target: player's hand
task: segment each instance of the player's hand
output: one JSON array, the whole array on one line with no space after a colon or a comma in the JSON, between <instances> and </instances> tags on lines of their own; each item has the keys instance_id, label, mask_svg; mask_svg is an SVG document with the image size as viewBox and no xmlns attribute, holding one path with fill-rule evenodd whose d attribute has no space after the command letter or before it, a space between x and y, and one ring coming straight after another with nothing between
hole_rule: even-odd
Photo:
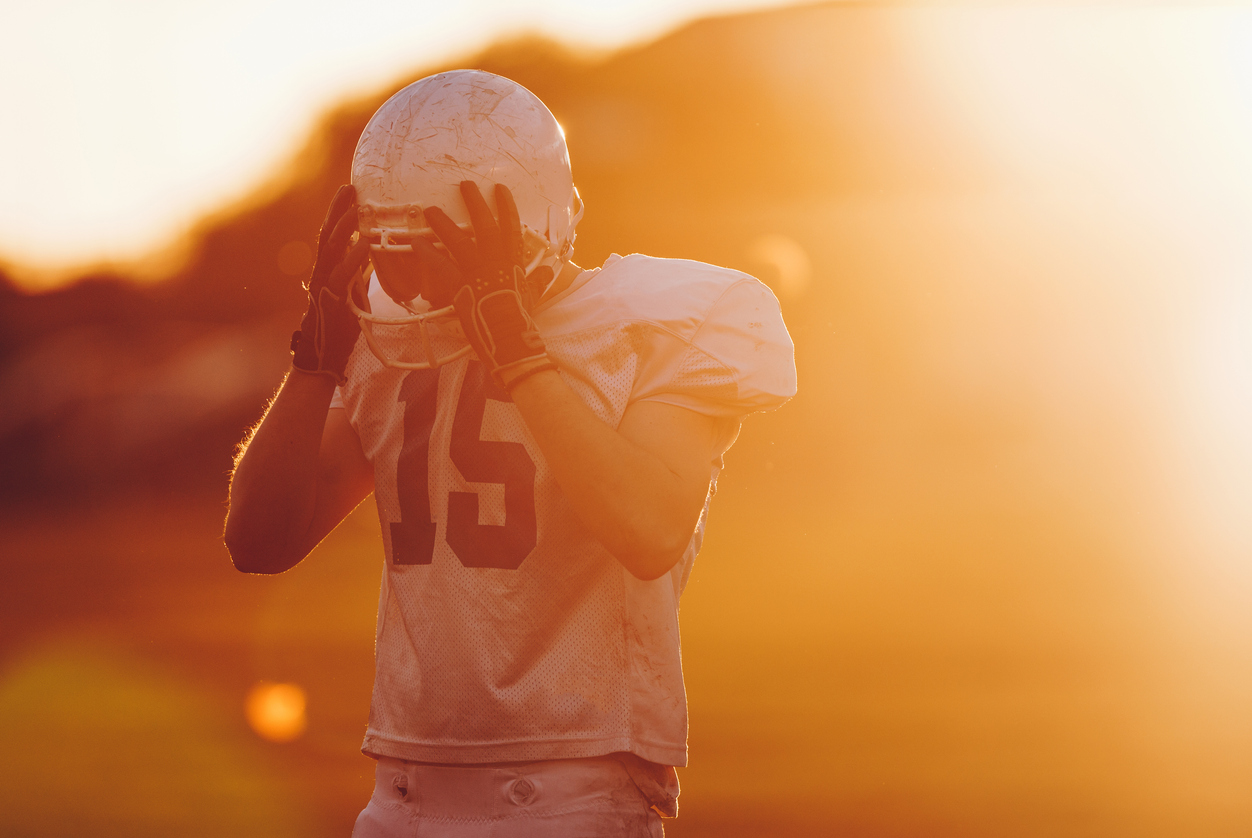
<instances>
[{"instance_id":1,"label":"player's hand","mask_svg":"<svg viewBox=\"0 0 1252 838\"><path fill-rule=\"evenodd\" d=\"M458 227L442 210L433 206L425 210L426 220L452 256L454 271L448 273L449 259L428 242L418 239L414 245L429 263L444 263L439 275L451 278L451 297L464 331L480 360L487 366L495 379L507 389L537 371L557 368L547 356L546 349L529 312L536 295L532 289L546 287L552 277L551 267L538 267L529 278L524 274L523 237L518 211L508 187L498 184L494 187L499 219L494 218L475 182L463 181L459 186L473 225L473 237Z\"/></svg>"},{"instance_id":2,"label":"player's hand","mask_svg":"<svg viewBox=\"0 0 1252 838\"><path fill-rule=\"evenodd\" d=\"M359 322L345 303L350 281L369 259L369 242L363 238L351 246L351 238L357 227L356 194L353 185L343 185L336 191L319 234L316 261L308 284L309 304L299 330L292 337L293 366L303 371L329 375L339 384L343 383L347 361L360 332Z\"/></svg>"}]
</instances>

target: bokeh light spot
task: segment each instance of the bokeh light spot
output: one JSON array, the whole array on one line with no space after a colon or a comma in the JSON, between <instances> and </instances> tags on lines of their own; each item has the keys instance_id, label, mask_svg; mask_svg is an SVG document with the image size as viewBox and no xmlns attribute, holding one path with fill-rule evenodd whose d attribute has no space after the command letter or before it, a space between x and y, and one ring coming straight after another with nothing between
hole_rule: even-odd
<instances>
[{"instance_id":1,"label":"bokeh light spot","mask_svg":"<svg viewBox=\"0 0 1252 838\"><path fill-rule=\"evenodd\" d=\"M299 240L293 240L282 246L278 252L276 259L279 270L283 273L290 276L302 276L311 268L313 260L312 250L306 242Z\"/></svg>"},{"instance_id":2,"label":"bokeh light spot","mask_svg":"<svg viewBox=\"0 0 1252 838\"><path fill-rule=\"evenodd\" d=\"M250 690L245 703L246 716L251 727L261 738L276 742L288 742L300 737L307 727L305 691L296 684L260 682Z\"/></svg>"},{"instance_id":3,"label":"bokeh light spot","mask_svg":"<svg viewBox=\"0 0 1252 838\"><path fill-rule=\"evenodd\" d=\"M803 295L810 283L812 271L811 261L806 250L792 238L779 234L774 233L763 235L753 240L748 249L748 258L767 269L766 275L761 277L784 298L797 298Z\"/></svg>"}]
</instances>

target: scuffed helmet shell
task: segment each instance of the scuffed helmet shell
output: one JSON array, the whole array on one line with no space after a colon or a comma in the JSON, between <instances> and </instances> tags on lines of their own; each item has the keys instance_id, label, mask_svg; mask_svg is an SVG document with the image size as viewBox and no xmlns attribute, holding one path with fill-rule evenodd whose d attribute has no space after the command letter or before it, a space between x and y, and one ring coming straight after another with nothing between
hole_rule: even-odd
<instances>
[{"instance_id":1,"label":"scuffed helmet shell","mask_svg":"<svg viewBox=\"0 0 1252 838\"><path fill-rule=\"evenodd\" d=\"M430 206L440 206L456 223L467 224L470 220L457 187L462 180L476 181L491 205L496 182L510 187L523 224L549 241L557 251L566 251L574 236L576 198L563 131L547 107L532 93L513 81L483 71L455 70L420 79L395 94L374 114L356 146L351 175L362 210L362 233L372 226L395 228L425 227L420 210Z\"/></svg>"}]
</instances>

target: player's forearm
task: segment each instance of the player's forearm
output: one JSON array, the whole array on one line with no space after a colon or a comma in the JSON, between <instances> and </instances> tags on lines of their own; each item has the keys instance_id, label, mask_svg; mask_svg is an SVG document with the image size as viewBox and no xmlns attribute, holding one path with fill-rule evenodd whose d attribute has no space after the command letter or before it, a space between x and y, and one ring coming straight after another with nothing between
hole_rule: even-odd
<instances>
[{"instance_id":1,"label":"player's forearm","mask_svg":"<svg viewBox=\"0 0 1252 838\"><path fill-rule=\"evenodd\" d=\"M295 565L314 545L309 533L317 502L318 454L334 384L330 377L292 371L243 451L232 477L224 538L236 567L244 572L277 573Z\"/></svg>"},{"instance_id":2,"label":"player's forearm","mask_svg":"<svg viewBox=\"0 0 1252 838\"><path fill-rule=\"evenodd\" d=\"M533 375L513 388L512 396L562 490L584 526L636 577L651 580L664 574L682 557L696 524L704 496L695 497L689 487L657 457L630 441L598 418L554 371Z\"/></svg>"}]
</instances>

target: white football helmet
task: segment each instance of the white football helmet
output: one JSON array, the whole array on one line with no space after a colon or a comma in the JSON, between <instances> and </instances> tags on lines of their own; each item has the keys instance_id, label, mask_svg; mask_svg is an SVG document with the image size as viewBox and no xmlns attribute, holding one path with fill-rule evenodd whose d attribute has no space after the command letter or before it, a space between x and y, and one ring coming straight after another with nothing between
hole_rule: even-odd
<instances>
[{"instance_id":1,"label":"white football helmet","mask_svg":"<svg viewBox=\"0 0 1252 838\"><path fill-rule=\"evenodd\" d=\"M503 77L476 70L456 70L421 79L396 93L374 114L358 141L350 178L357 191L360 234L370 240L374 272L392 270L412 252L411 240L421 235L443 248L424 219L424 207L437 206L462 228L472 232L469 216L459 190L461 180L475 181L490 204L494 204L494 184L504 184L512 192L523 228L527 276L542 264L552 268L554 279L572 256L576 227L584 209L574 186L563 131L547 107L529 90ZM407 312L401 316L380 316L361 309L350 292L349 305L358 318L370 349L387 367L428 370L469 353L451 305L432 310L424 299L396 300ZM366 270L357 283L361 299L366 299Z\"/></svg>"}]
</instances>

